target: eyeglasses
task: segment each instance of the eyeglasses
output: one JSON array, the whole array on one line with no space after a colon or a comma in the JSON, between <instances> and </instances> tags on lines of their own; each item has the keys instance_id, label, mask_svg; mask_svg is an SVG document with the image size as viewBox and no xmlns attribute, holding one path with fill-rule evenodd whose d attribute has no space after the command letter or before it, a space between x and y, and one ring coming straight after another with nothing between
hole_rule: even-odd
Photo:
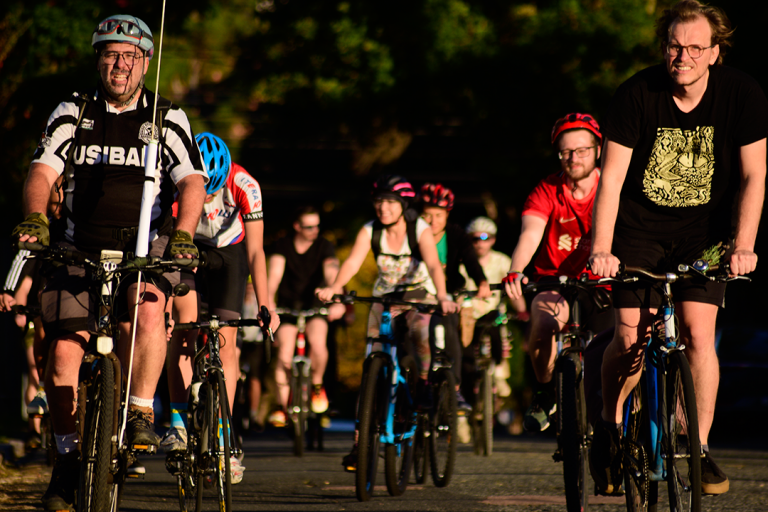
<instances>
[{"instance_id":1,"label":"eyeglasses","mask_svg":"<svg viewBox=\"0 0 768 512\"><path fill-rule=\"evenodd\" d=\"M137 52L125 52L123 53L111 51L102 52L101 56L104 63L108 64L112 64L116 63L119 57L122 57L124 61L127 65L133 65L136 60L140 60L144 57L143 53Z\"/></svg>"},{"instance_id":2,"label":"eyeglasses","mask_svg":"<svg viewBox=\"0 0 768 512\"><path fill-rule=\"evenodd\" d=\"M318 229L320 228L320 224L316 224L318 225L306 226L300 226L300 229L305 230L311 230Z\"/></svg>"},{"instance_id":3,"label":"eyeglasses","mask_svg":"<svg viewBox=\"0 0 768 512\"><path fill-rule=\"evenodd\" d=\"M686 49L690 58L697 59L701 57L704 51L704 50L713 48L716 45L712 45L708 47L703 47L696 45L692 45L684 46L670 43L666 46L667 53L670 57L675 58L681 53L683 49Z\"/></svg>"},{"instance_id":4,"label":"eyeglasses","mask_svg":"<svg viewBox=\"0 0 768 512\"><path fill-rule=\"evenodd\" d=\"M581 158L585 157L589 155L592 149L596 148L596 146L587 147L577 148L573 150L563 150L558 152L558 156L560 160L568 160L573 152L576 156Z\"/></svg>"},{"instance_id":5,"label":"eyeglasses","mask_svg":"<svg viewBox=\"0 0 768 512\"><path fill-rule=\"evenodd\" d=\"M114 19L109 19L102 22L96 29L96 33L100 35L107 35L117 31L126 36L139 40L143 37L145 37L153 41L153 37L148 33L142 30L140 26L130 21Z\"/></svg>"}]
</instances>

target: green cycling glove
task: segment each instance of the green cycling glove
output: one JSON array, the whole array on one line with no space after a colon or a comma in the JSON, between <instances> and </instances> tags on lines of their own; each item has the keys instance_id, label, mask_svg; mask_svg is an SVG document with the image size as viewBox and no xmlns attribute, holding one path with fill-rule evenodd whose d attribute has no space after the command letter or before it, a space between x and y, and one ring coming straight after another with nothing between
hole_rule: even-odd
<instances>
[{"instance_id":1,"label":"green cycling glove","mask_svg":"<svg viewBox=\"0 0 768 512\"><path fill-rule=\"evenodd\" d=\"M167 253L172 259L179 255L181 256L189 254L193 256L193 258L199 258L199 252L196 246L194 245L192 236L189 232L182 230L176 230L171 233Z\"/></svg>"},{"instance_id":2,"label":"green cycling glove","mask_svg":"<svg viewBox=\"0 0 768 512\"><path fill-rule=\"evenodd\" d=\"M37 242L45 246L48 246L50 241L49 228L49 222L46 216L41 213L31 213L26 217L24 221L17 226L12 232L12 236L16 239L23 235L28 235L31 237L37 237Z\"/></svg>"}]
</instances>

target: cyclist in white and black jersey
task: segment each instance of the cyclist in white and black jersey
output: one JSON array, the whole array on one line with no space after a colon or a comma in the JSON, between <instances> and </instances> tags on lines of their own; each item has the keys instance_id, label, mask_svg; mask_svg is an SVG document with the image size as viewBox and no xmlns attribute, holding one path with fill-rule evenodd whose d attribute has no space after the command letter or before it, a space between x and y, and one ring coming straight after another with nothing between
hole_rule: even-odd
<instances>
[{"instance_id":1,"label":"cyclist in white and black jersey","mask_svg":"<svg viewBox=\"0 0 768 512\"><path fill-rule=\"evenodd\" d=\"M244 168L233 162L228 148L222 139L213 134L204 132L196 136L202 155L204 166L210 180L206 187L206 198L194 240L207 254L210 265L198 269L194 274L183 272L181 280L197 292L175 299L176 318L182 323L198 321L198 295L208 304L208 311L225 321L240 319L242 311L247 278L250 271L254 291L259 304L267 306L270 311L270 325L274 331L279 325L279 318L269 300L266 261L263 245L263 206L260 185ZM185 451L187 442L187 407L194 355L194 342L198 331L175 333L171 342L168 372L171 407L171 427L160 444L166 452ZM237 383L240 373L236 348L237 328L229 326L220 329L222 363L225 377L230 410L234 403ZM242 481L245 468L236 457L231 457L232 482L236 484Z\"/></svg>"},{"instance_id":2,"label":"cyclist in white and black jersey","mask_svg":"<svg viewBox=\"0 0 768 512\"><path fill-rule=\"evenodd\" d=\"M414 301L438 301L443 313L454 313L459 309L446 292L445 277L429 225L408 207L416 196L413 186L401 176L382 176L373 186L372 197L377 219L367 224L360 230L347 260L343 263L332 286L316 290L317 297L324 301L331 301L334 294L343 294L343 288L358 271L370 251L374 248L379 274L373 288L373 296L396 294L402 299ZM406 351L414 355L420 366L420 389L426 389L425 383L428 375L430 360L429 326L431 315L411 309L394 306L391 309L392 319L404 313L408 330L405 342ZM368 324L368 338L378 338L382 307L379 303L371 306ZM351 471L356 468L356 443L351 454L345 457L343 463L346 469ZM411 247L410 238L415 238L419 247Z\"/></svg>"},{"instance_id":3,"label":"cyclist in white and black jersey","mask_svg":"<svg viewBox=\"0 0 768 512\"><path fill-rule=\"evenodd\" d=\"M195 231L205 195L206 174L185 113L168 101L159 97L156 126L152 126L154 94L143 89L144 79L154 52L153 35L146 24L132 15L116 15L103 20L95 29L91 40L100 79L96 90L77 94L54 110L37 148L24 189L25 220L13 231L19 241L37 241L45 245L51 242L96 254L105 249L134 251L144 181L144 155L151 136L159 135L159 156L156 166L149 255L193 258L198 255L190 233ZM54 269L42 296L43 322L51 342L45 378L58 455L49 487L42 498L45 510L70 510L73 505L79 465L74 402L80 364L89 335L95 328L94 307L90 307L84 270L72 267ZM157 445L160 438L153 432L153 399L165 358L166 344L165 313L169 288L166 280L158 279L140 286L143 299L139 306L127 429L127 443ZM67 223L63 233L50 232L45 213L52 184L64 174L64 218ZM178 188L180 209L175 224L170 214L174 188ZM121 326L123 340L131 340L129 314ZM126 296L135 297L137 284L128 282ZM126 342L116 348L125 350Z\"/></svg>"}]
</instances>

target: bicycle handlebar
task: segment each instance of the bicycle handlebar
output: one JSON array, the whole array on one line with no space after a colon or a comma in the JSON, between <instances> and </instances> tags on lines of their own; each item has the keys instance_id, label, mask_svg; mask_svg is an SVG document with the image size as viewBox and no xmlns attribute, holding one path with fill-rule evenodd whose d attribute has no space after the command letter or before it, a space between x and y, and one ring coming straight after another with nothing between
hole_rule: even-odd
<instances>
[{"instance_id":1,"label":"bicycle handlebar","mask_svg":"<svg viewBox=\"0 0 768 512\"><path fill-rule=\"evenodd\" d=\"M314 308L306 310L299 310L288 308L276 308L275 311L278 315L290 315L298 318L298 317L302 316L306 318L319 315L324 316L328 316L328 309L324 307L319 308Z\"/></svg>"},{"instance_id":2,"label":"bicycle handlebar","mask_svg":"<svg viewBox=\"0 0 768 512\"><path fill-rule=\"evenodd\" d=\"M215 319L198 322L180 323L175 325L173 330L175 331L199 329L218 330L223 327L256 327L260 326L259 319L239 319L226 321Z\"/></svg>"},{"instance_id":3,"label":"bicycle handlebar","mask_svg":"<svg viewBox=\"0 0 768 512\"><path fill-rule=\"evenodd\" d=\"M353 291L348 294L334 294L332 302L347 304L351 304L355 302L374 303L379 303L390 306L397 305L407 306L417 310L423 313L431 313L435 311L439 308L439 304L435 303L421 303L405 301L384 296L382 297L366 296L359 296Z\"/></svg>"},{"instance_id":4,"label":"bicycle handlebar","mask_svg":"<svg viewBox=\"0 0 768 512\"><path fill-rule=\"evenodd\" d=\"M729 270L729 265L724 265L721 267L716 265L711 267L699 264L701 260L697 260L693 265L679 264L676 272L656 273L644 268L638 267L620 265L618 275L612 278L601 278L600 281L622 283L636 282L641 279L647 281L666 283L673 283L682 279L688 279L698 277L715 282L715 281L725 283L737 280L752 281L749 277L740 275L734 276L730 275ZM714 274L707 274L707 271L717 270L718 272Z\"/></svg>"},{"instance_id":5,"label":"bicycle handlebar","mask_svg":"<svg viewBox=\"0 0 768 512\"><path fill-rule=\"evenodd\" d=\"M34 242L18 242L19 249L25 249L35 253L39 253L40 257L68 265L77 266L85 268L96 269L103 268L98 258L79 251L53 246L47 246ZM171 260L164 260L159 257L152 256L148 257L139 257L123 261L109 271L117 273L135 271L161 270L184 267L189 268L197 267L200 263L200 259L175 258Z\"/></svg>"}]
</instances>

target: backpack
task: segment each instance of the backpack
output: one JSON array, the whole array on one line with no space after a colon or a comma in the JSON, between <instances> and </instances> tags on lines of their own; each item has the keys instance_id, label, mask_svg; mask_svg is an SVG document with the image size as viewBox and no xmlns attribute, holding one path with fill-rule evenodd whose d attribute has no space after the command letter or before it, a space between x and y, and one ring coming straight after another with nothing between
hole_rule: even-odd
<instances>
[{"instance_id":1,"label":"backpack","mask_svg":"<svg viewBox=\"0 0 768 512\"><path fill-rule=\"evenodd\" d=\"M418 244L417 229L416 227L418 218L418 214L415 210L407 209L404 215L406 221L408 242L411 252L411 258L423 262ZM373 226L371 244L375 260L381 252L381 238L384 227L380 220L375 220Z\"/></svg>"}]
</instances>

